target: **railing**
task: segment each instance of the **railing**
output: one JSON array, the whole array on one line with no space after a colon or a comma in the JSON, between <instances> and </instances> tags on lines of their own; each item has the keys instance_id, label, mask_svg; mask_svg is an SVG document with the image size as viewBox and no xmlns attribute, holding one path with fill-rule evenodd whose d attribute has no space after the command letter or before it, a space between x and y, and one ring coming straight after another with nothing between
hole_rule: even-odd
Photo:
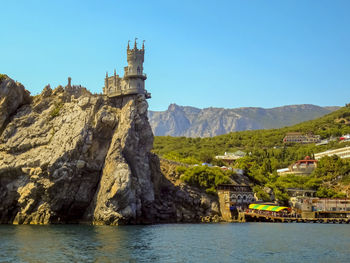
<instances>
[{"instance_id":1,"label":"railing","mask_svg":"<svg viewBox=\"0 0 350 263\"><path fill-rule=\"evenodd\" d=\"M147 78L147 74L143 73L135 73L125 72L124 76L143 76L141 77Z\"/></svg>"},{"instance_id":2,"label":"railing","mask_svg":"<svg viewBox=\"0 0 350 263\"><path fill-rule=\"evenodd\" d=\"M128 95L137 94L143 94L147 97L145 98L151 98L151 94L149 93L145 90L140 90L136 88L134 89L128 89L118 90L111 92L105 93L108 97L112 97Z\"/></svg>"}]
</instances>

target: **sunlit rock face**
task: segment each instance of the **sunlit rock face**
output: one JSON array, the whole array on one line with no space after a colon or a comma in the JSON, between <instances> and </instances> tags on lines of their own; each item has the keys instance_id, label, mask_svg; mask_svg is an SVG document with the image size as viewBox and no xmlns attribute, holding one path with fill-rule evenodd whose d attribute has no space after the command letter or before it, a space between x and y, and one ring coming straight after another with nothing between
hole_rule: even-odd
<instances>
[{"instance_id":1,"label":"sunlit rock face","mask_svg":"<svg viewBox=\"0 0 350 263\"><path fill-rule=\"evenodd\" d=\"M196 198L200 199L206 195L198 191L176 186L162 175L158 158L150 153L153 143L153 134L147 118L148 104L143 94L112 98L101 95L94 95L84 88L69 85L64 88L60 86L53 90L47 85L40 95L31 97L22 85L6 77L0 84L0 223L29 224L74 223L111 224L109 225L166 222L195 222L218 214L216 206L198 209ZM215 198L209 197L209 204L216 202Z\"/></svg>"}]
</instances>

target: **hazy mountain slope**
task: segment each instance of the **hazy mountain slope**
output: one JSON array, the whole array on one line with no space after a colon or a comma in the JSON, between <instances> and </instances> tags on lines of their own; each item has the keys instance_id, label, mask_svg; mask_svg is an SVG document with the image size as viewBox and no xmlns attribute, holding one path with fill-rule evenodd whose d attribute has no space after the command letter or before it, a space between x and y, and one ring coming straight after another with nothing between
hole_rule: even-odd
<instances>
[{"instance_id":1,"label":"hazy mountain slope","mask_svg":"<svg viewBox=\"0 0 350 263\"><path fill-rule=\"evenodd\" d=\"M235 131L276 128L293 125L301 122L318 118L339 108L340 107L322 107L308 104L296 105L292 105L268 109L251 107L231 109L217 108L209 108L201 109L185 106L180 106L175 104L171 104L166 111L149 111L148 117L153 131L156 136L163 136L167 135L174 136L199 137L210 137Z\"/></svg>"}]
</instances>

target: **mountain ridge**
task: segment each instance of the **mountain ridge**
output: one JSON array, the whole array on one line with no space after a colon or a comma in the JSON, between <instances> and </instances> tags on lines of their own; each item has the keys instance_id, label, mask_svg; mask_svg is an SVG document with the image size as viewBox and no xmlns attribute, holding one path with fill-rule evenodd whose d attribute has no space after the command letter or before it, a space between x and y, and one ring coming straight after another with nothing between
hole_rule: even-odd
<instances>
[{"instance_id":1,"label":"mountain ridge","mask_svg":"<svg viewBox=\"0 0 350 263\"><path fill-rule=\"evenodd\" d=\"M211 137L224 134L235 131L264 129L279 128L296 124L305 121L314 119L325 115L340 108L337 106L327 106L323 107L311 104L302 104L281 106L272 108L251 107L229 108L224 108L212 107L200 109L192 106L181 106L174 103L169 105L168 109L164 111L149 111L148 116L153 132L155 136L168 136L203 137Z\"/></svg>"}]
</instances>

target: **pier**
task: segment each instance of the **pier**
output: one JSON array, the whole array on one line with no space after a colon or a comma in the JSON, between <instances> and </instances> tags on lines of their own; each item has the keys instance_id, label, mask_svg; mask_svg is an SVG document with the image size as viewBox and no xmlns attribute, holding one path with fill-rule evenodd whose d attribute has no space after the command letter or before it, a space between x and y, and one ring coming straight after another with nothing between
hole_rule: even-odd
<instances>
[{"instance_id":1,"label":"pier","mask_svg":"<svg viewBox=\"0 0 350 263\"><path fill-rule=\"evenodd\" d=\"M326 218L328 217L320 218L310 218L292 217L276 216L270 215L251 212L240 212L239 214L239 218L241 222L269 222L274 223L272 222L287 223L324 223L343 224L341 223L349 224L350 222L350 218L346 217L333 217Z\"/></svg>"}]
</instances>

